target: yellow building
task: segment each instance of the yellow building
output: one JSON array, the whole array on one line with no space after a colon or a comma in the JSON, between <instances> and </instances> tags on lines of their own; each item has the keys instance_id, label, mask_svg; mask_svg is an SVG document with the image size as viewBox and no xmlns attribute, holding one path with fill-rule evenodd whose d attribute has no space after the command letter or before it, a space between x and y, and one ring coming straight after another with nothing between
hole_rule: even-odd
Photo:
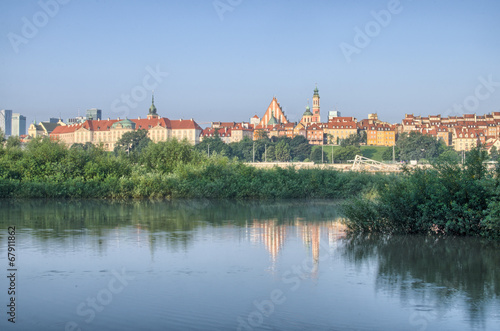
<instances>
[{"instance_id":1,"label":"yellow building","mask_svg":"<svg viewBox=\"0 0 500 331\"><path fill-rule=\"evenodd\" d=\"M386 124L378 124L376 125L372 125L368 127L367 132L367 145L378 146L391 146L395 145L396 139L396 127Z\"/></svg>"},{"instance_id":2,"label":"yellow building","mask_svg":"<svg viewBox=\"0 0 500 331\"><path fill-rule=\"evenodd\" d=\"M358 133L358 128L356 122L352 121L338 122L331 121L324 125L324 132L326 136L327 143L332 144L336 144L349 137L350 135Z\"/></svg>"},{"instance_id":3,"label":"yellow building","mask_svg":"<svg viewBox=\"0 0 500 331\"><path fill-rule=\"evenodd\" d=\"M455 127L453 134L453 146L456 151L468 151L472 149L478 145L479 139L476 130L464 127Z\"/></svg>"}]
</instances>

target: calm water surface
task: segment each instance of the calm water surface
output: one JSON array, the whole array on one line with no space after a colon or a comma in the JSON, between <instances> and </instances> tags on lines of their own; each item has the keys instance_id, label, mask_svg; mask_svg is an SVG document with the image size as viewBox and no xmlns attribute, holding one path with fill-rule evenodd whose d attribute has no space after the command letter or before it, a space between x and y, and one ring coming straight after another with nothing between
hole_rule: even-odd
<instances>
[{"instance_id":1,"label":"calm water surface","mask_svg":"<svg viewBox=\"0 0 500 331\"><path fill-rule=\"evenodd\" d=\"M500 250L498 246L472 238L390 237L377 235L347 236L339 222L338 207L335 202L321 201L266 202L206 202L202 201L109 203L105 202L82 202L0 201L1 247L0 265L4 275L0 278L1 310L0 330L468 330L500 330ZM16 225L16 325L7 321L8 288L7 227Z\"/></svg>"}]
</instances>

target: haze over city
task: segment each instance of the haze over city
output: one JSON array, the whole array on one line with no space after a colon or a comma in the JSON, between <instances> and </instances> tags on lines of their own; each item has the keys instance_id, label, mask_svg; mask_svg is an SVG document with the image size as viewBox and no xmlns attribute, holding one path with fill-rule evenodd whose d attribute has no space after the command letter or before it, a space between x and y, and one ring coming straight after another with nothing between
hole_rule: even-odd
<instances>
[{"instance_id":1,"label":"haze over city","mask_svg":"<svg viewBox=\"0 0 500 331\"><path fill-rule=\"evenodd\" d=\"M246 121L255 114L261 116L275 95L290 121L299 121L317 83L321 98L322 121L329 110L340 110L343 115L364 118L370 113L377 113L380 119L393 123L400 122L405 113L454 115L454 105L466 105L462 109L480 114L500 110L500 21L498 17L500 5L497 1L242 1L69 1L43 0L39 1L1 1L0 6L0 109L11 109L26 116L29 123L55 117L67 118L83 115L88 108L102 108L104 118L145 116L151 103L151 90L155 90L155 104L160 115L171 118L193 118L200 123L215 121Z\"/></svg>"}]
</instances>

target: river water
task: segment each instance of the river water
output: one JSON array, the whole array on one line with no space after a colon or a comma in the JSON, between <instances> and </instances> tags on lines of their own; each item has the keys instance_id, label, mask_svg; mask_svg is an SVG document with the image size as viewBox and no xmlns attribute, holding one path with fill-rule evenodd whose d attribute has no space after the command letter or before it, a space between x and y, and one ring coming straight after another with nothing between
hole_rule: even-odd
<instances>
[{"instance_id":1,"label":"river water","mask_svg":"<svg viewBox=\"0 0 500 331\"><path fill-rule=\"evenodd\" d=\"M338 204L331 201L225 202L191 201L162 202L51 201L0 201L1 247L0 265L3 273L0 282L1 315L0 330L469 330L500 330L500 246L473 238L444 238L417 236L347 235L340 221ZM8 229L15 225L14 295L8 295L12 282L7 250ZM15 324L8 321L9 302L15 296Z\"/></svg>"}]
</instances>

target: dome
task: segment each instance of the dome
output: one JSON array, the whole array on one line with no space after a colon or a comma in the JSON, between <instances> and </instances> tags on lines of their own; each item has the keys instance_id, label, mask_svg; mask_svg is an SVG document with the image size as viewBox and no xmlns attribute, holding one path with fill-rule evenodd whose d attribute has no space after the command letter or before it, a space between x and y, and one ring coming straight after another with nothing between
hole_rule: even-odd
<instances>
[{"instance_id":1,"label":"dome","mask_svg":"<svg viewBox=\"0 0 500 331\"><path fill-rule=\"evenodd\" d=\"M136 124L130 120L129 119L125 119L114 123L111 127L112 128L116 128L120 126L125 129L131 129L135 130L135 128Z\"/></svg>"},{"instance_id":2,"label":"dome","mask_svg":"<svg viewBox=\"0 0 500 331\"><path fill-rule=\"evenodd\" d=\"M312 112L310 111L310 107L308 106L307 105L306 110L303 114L303 116L313 116Z\"/></svg>"}]
</instances>

